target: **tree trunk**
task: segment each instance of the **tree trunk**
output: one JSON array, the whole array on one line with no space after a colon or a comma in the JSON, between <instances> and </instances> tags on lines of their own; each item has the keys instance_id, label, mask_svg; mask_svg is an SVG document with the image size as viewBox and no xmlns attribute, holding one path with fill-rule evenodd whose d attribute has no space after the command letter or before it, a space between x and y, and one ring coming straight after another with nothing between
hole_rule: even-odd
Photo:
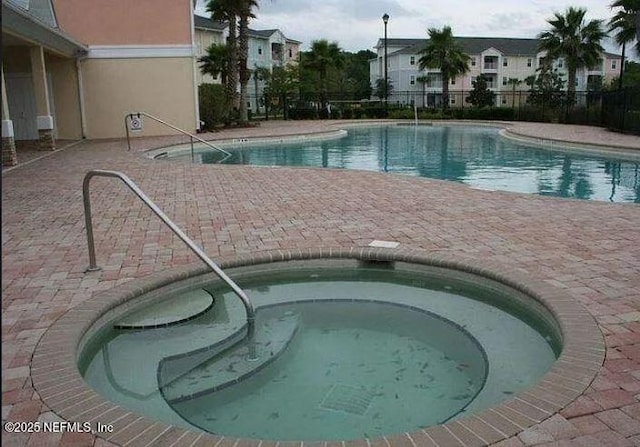
<instances>
[{"instance_id":1,"label":"tree trunk","mask_svg":"<svg viewBox=\"0 0 640 447\"><path fill-rule=\"evenodd\" d=\"M248 53L248 30L249 16L244 14L240 17L239 26L239 38L238 47L239 51L238 60L238 69L240 85L239 124L248 124L247 96L247 92L250 75L247 65Z\"/></svg>"},{"instance_id":2,"label":"tree trunk","mask_svg":"<svg viewBox=\"0 0 640 447\"><path fill-rule=\"evenodd\" d=\"M447 110L449 107L449 77L446 73L442 73L442 89L443 95L442 99L443 103L443 110Z\"/></svg>"},{"instance_id":3,"label":"tree trunk","mask_svg":"<svg viewBox=\"0 0 640 447\"><path fill-rule=\"evenodd\" d=\"M576 101L576 85L577 72L576 67L572 64L568 64L568 84L567 88L568 96L567 101L568 99L568 106L573 106Z\"/></svg>"},{"instance_id":4,"label":"tree trunk","mask_svg":"<svg viewBox=\"0 0 640 447\"><path fill-rule=\"evenodd\" d=\"M228 82L226 85L226 94L229 107L235 110L237 107L237 97L236 92L238 81L238 73L237 69L238 65L237 30L237 25L235 16L232 16L229 20L229 34L227 42L229 54L229 65ZM235 119L234 114L231 114L230 119Z\"/></svg>"},{"instance_id":5,"label":"tree trunk","mask_svg":"<svg viewBox=\"0 0 640 447\"><path fill-rule=\"evenodd\" d=\"M623 84L623 79L625 63L626 42L623 42L622 46L621 63L619 75L618 87L621 91ZM639 13L639 18L640 16L640 11Z\"/></svg>"}]
</instances>

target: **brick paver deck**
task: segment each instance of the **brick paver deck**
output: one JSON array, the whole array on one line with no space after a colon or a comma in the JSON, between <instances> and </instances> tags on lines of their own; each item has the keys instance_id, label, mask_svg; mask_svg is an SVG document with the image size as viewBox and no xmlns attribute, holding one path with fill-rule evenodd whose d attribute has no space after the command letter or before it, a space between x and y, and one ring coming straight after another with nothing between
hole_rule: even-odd
<instances>
[{"instance_id":1,"label":"brick paver deck","mask_svg":"<svg viewBox=\"0 0 640 447\"><path fill-rule=\"evenodd\" d=\"M395 241L426 254L442 253L481 259L512 268L563 290L595 316L606 341L607 355L601 371L584 394L557 414L501 444L505 446L539 445L613 446L640 445L640 206L632 204L614 204L475 190L456 183L367 172L300 168L199 165L163 160L150 160L134 152L179 139L139 139L128 154L125 141L87 141L2 174L2 421L56 420L57 416L45 407L32 386L30 365L34 349L46 329L68 310L99 292L153 273L199 262L124 186L111 179L94 178L92 200L98 259L104 270L86 274L87 258L81 195L82 178L89 169L112 169L126 172L174 220L213 257L253 254L275 249L365 246L375 239ZM586 136L589 142L640 148L640 138L612 134L601 129L537 124L514 129L534 137L573 139ZM110 443L86 434L4 433L2 445L85 445L106 446ZM254 129L225 132L208 136L218 139L324 131L327 123L267 123ZM406 445L423 445L428 441L405 439Z\"/></svg>"}]
</instances>

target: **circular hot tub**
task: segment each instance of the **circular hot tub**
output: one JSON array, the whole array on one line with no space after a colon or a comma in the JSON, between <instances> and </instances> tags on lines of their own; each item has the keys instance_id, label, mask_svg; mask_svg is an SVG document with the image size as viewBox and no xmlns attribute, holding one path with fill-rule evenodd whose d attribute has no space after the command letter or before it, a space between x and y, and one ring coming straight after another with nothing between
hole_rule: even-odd
<instances>
[{"instance_id":1,"label":"circular hot tub","mask_svg":"<svg viewBox=\"0 0 640 447\"><path fill-rule=\"evenodd\" d=\"M111 299L79 333L76 366L84 381L101 398L133 414L145 415L156 424L208 436L283 441L329 441L422 436L431 432L446 436L462 430L486 442L496 441L548 417L580 394L588 385L602 361L602 339L590 315L543 283L534 283L513 272L497 271L470 261L443 260L390 251L365 249L271 254L247 261L236 261L224 266L228 274L249 294L256 308L256 330L250 341L246 336L246 316L241 301L220 281L200 269L173 274L172 278L153 279L135 293ZM478 434L482 426L493 427L493 440ZM250 357L249 343L257 354Z\"/></svg>"}]
</instances>

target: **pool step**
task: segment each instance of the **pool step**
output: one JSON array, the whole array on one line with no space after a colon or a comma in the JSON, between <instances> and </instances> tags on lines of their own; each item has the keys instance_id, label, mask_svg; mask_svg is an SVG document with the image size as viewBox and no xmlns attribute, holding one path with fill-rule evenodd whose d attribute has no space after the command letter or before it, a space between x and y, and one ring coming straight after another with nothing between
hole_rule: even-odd
<instances>
[{"instance_id":1,"label":"pool step","mask_svg":"<svg viewBox=\"0 0 640 447\"><path fill-rule=\"evenodd\" d=\"M158 368L163 359L175 357L187 352L225 349L244 338L246 331L246 315L242 303L234 296L227 296L215 294L215 305L200 318L194 319L187 324L178 324L165 326L153 329L149 328L141 330L120 330L118 336L110 342L108 348L103 348L104 366L111 385L128 395L133 393L146 397L158 392ZM132 369L132 359L145 359L136 363L135 374Z\"/></svg>"},{"instance_id":2,"label":"pool step","mask_svg":"<svg viewBox=\"0 0 640 447\"><path fill-rule=\"evenodd\" d=\"M239 382L259 371L270 363L283 353L295 335L299 324L299 315L287 313L282 316L268 319L257 326L254 340L257 360L249 360L247 341L243 342L223 351L196 352L191 355L186 355L165 359L159 366L159 387L167 403L175 403L196 398L216 391Z\"/></svg>"},{"instance_id":3,"label":"pool step","mask_svg":"<svg viewBox=\"0 0 640 447\"><path fill-rule=\"evenodd\" d=\"M196 289L176 295L170 299L155 303L128 314L114 323L114 329L150 329L168 326L181 323L198 317L209 311L214 306L214 300L211 294L207 291L203 289Z\"/></svg>"}]
</instances>

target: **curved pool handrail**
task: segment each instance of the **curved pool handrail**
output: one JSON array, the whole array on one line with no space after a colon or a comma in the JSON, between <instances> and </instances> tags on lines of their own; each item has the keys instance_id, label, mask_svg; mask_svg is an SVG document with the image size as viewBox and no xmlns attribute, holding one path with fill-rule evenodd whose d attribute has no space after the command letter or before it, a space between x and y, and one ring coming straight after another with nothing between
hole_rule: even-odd
<instances>
[{"instance_id":1,"label":"curved pool handrail","mask_svg":"<svg viewBox=\"0 0 640 447\"><path fill-rule=\"evenodd\" d=\"M120 178L151 210L155 214L222 280L226 283L241 300L245 308L247 316L247 335L249 342L249 358L255 358L255 347L252 342L255 331L255 309L249 298L245 293L225 272L172 221L130 178L121 172L108 170L91 170L85 176L83 182L83 196L85 220L90 264L86 271L96 271L101 269L96 262L90 199L90 179L96 176Z\"/></svg>"},{"instance_id":2,"label":"curved pool handrail","mask_svg":"<svg viewBox=\"0 0 640 447\"><path fill-rule=\"evenodd\" d=\"M194 158L193 140L195 140L217 151L222 152L226 156L218 162L220 163L231 156L231 153L215 145L214 144L173 125L155 116L145 112L136 112L134 113L130 113L125 116L125 127L128 149L130 152L131 148L129 126L129 122L135 117L145 116L180 133L190 137L192 162Z\"/></svg>"}]
</instances>

